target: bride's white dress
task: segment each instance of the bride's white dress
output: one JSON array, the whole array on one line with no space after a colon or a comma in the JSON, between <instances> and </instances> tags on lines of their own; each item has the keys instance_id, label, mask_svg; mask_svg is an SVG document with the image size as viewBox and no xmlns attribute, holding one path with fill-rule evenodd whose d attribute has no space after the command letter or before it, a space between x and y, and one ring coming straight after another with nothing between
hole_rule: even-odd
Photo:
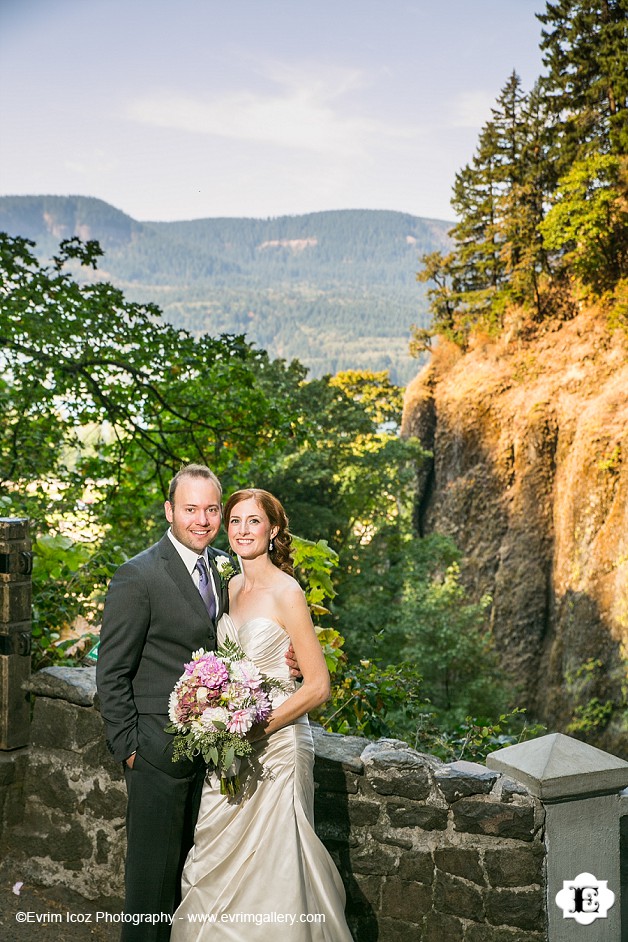
<instances>
[{"instance_id":1,"label":"bride's white dress","mask_svg":"<svg viewBox=\"0 0 628 942\"><path fill-rule=\"evenodd\" d=\"M242 942L266 942L270 939L294 942L352 942L344 914L345 893L338 871L313 828L313 740L306 716L254 744L254 755L243 762L240 772L242 787L236 799L222 796L216 776L209 776L204 783L194 845L186 861L182 880L183 901L174 914L171 942ZM229 635L266 676L278 677L293 692L295 684L284 661L290 638L280 625L265 617L255 617L237 629L228 615L222 616L218 628L218 645ZM274 690L272 699L275 707L290 694Z\"/></svg>"}]
</instances>

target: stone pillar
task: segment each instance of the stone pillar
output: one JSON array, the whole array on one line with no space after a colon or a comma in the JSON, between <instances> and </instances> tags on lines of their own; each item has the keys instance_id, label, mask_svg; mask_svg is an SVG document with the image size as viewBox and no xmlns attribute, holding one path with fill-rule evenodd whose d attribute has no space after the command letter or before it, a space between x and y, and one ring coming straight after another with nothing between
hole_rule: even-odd
<instances>
[{"instance_id":1,"label":"stone pillar","mask_svg":"<svg viewBox=\"0 0 628 942\"><path fill-rule=\"evenodd\" d=\"M554 734L497 751L487 757L486 764L525 785L545 805L545 837L547 857L548 937L552 942L572 942L581 935L597 942L617 942L628 937L628 925L622 925L621 835L623 814L627 811L622 791L628 784L628 762L565 735Z\"/></svg>"},{"instance_id":2,"label":"stone pillar","mask_svg":"<svg viewBox=\"0 0 628 942\"><path fill-rule=\"evenodd\" d=\"M28 519L18 518L0 518L0 750L10 750L25 746L29 743L30 709L29 695L23 688L23 684L29 679L31 666L31 582L32 560L28 530Z\"/></svg>"}]
</instances>

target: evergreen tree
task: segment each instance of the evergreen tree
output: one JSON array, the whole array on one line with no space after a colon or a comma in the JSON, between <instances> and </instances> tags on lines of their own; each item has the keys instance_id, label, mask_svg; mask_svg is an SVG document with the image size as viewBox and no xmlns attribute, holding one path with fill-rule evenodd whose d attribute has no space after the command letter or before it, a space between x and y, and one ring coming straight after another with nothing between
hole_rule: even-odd
<instances>
[{"instance_id":1,"label":"evergreen tree","mask_svg":"<svg viewBox=\"0 0 628 942\"><path fill-rule=\"evenodd\" d=\"M493 122L488 122L481 133L478 147L472 163L457 173L453 189L452 206L461 219L451 233L457 244L456 253L456 277L457 289L464 298L465 305L472 313L485 307L487 301L502 282L504 268L497 239L496 223L498 218L501 177L498 155L496 129Z\"/></svg>"},{"instance_id":2,"label":"evergreen tree","mask_svg":"<svg viewBox=\"0 0 628 942\"><path fill-rule=\"evenodd\" d=\"M543 220L547 201L557 182L554 164L548 157L552 136L553 120L548 111L546 99L538 81L529 96L521 96L518 102L517 122L520 132L517 140L518 148L511 151L513 162L510 185L502 197L500 225L503 233L503 257L508 278L508 298L517 303L532 304L538 318L543 315L542 275L549 273L548 257L538 227Z\"/></svg>"},{"instance_id":3,"label":"evergreen tree","mask_svg":"<svg viewBox=\"0 0 628 942\"><path fill-rule=\"evenodd\" d=\"M459 342L477 320L499 325L505 304L515 295L517 300L533 300L538 307L537 274L543 263L542 243L535 229L542 218L543 201L546 194L541 167L545 146L542 139L541 112L538 93L528 97L524 94L519 76L513 70L492 110L492 117L483 128L473 161L456 175L451 204L461 219L450 233L456 244L454 251L446 259L434 254L424 257L425 271L419 278L436 280L437 289L429 292L433 311L442 323L444 313L451 322L449 332Z\"/></svg>"},{"instance_id":4,"label":"evergreen tree","mask_svg":"<svg viewBox=\"0 0 628 942\"><path fill-rule=\"evenodd\" d=\"M481 131L474 159L457 174L451 203L460 220L450 232L455 244L449 256L434 253L424 256L419 280L436 283L428 292L434 329L463 344L473 324L500 325L504 309L512 302L532 307L538 319L543 316L557 274L565 286L571 272L596 293L614 291L626 274L625 208L626 204L626 155L628 151L628 0L555 0L538 17L543 26L541 47L548 73L538 80L531 94L524 95L517 72L512 73L498 97L490 119ZM412 342L415 352L426 347L431 331L416 331ZM607 156L612 162L600 164L597 158ZM544 218L554 203L550 221Z\"/></svg>"},{"instance_id":5,"label":"evergreen tree","mask_svg":"<svg viewBox=\"0 0 628 942\"><path fill-rule=\"evenodd\" d=\"M560 134L556 142L556 157L560 160L561 175L574 160L597 150L619 154L628 152L628 76L627 61L628 39L628 0L558 0L547 4L545 13L536 15L544 27L540 47L545 54L543 60L548 72L544 80L545 90L555 114L560 117Z\"/></svg>"}]
</instances>

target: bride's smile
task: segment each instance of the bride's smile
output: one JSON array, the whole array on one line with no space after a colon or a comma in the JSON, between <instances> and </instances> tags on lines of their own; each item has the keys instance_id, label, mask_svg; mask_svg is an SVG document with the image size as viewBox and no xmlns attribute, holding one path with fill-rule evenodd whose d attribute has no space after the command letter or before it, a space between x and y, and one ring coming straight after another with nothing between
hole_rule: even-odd
<instances>
[{"instance_id":1,"label":"bride's smile","mask_svg":"<svg viewBox=\"0 0 628 942\"><path fill-rule=\"evenodd\" d=\"M277 527L272 527L265 513L253 497L240 502L234 509L227 522L228 535L231 547L241 558L252 559L267 553L271 539L277 533Z\"/></svg>"}]
</instances>

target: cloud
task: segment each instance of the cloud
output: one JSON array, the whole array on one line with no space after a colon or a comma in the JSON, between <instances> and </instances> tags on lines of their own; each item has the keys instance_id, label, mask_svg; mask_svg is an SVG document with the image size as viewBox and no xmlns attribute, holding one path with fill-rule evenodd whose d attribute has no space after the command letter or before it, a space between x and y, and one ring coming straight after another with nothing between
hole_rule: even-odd
<instances>
[{"instance_id":1,"label":"cloud","mask_svg":"<svg viewBox=\"0 0 628 942\"><path fill-rule=\"evenodd\" d=\"M349 108L341 99L354 92L363 90L364 78L358 71L321 69L318 75L275 64L268 71L271 87L267 90L247 90L210 96L196 96L168 93L139 97L128 103L126 116L139 123L197 134L321 153L330 152L338 156L350 157L364 152L373 140L409 140L416 137L416 132L360 115L361 101Z\"/></svg>"},{"instance_id":2,"label":"cloud","mask_svg":"<svg viewBox=\"0 0 628 942\"><path fill-rule=\"evenodd\" d=\"M76 149L72 151L72 156L64 160L63 165L67 171L79 176L92 177L100 175L109 175L119 167L119 159L113 155L105 153L101 148L92 148L89 152L81 149L78 145Z\"/></svg>"},{"instance_id":3,"label":"cloud","mask_svg":"<svg viewBox=\"0 0 628 942\"><path fill-rule=\"evenodd\" d=\"M455 127L482 128L491 117L491 109L495 104L495 93L484 90L472 90L463 92L456 96L452 103L451 112L451 125Z\"/></svg>"}]
</instances>

